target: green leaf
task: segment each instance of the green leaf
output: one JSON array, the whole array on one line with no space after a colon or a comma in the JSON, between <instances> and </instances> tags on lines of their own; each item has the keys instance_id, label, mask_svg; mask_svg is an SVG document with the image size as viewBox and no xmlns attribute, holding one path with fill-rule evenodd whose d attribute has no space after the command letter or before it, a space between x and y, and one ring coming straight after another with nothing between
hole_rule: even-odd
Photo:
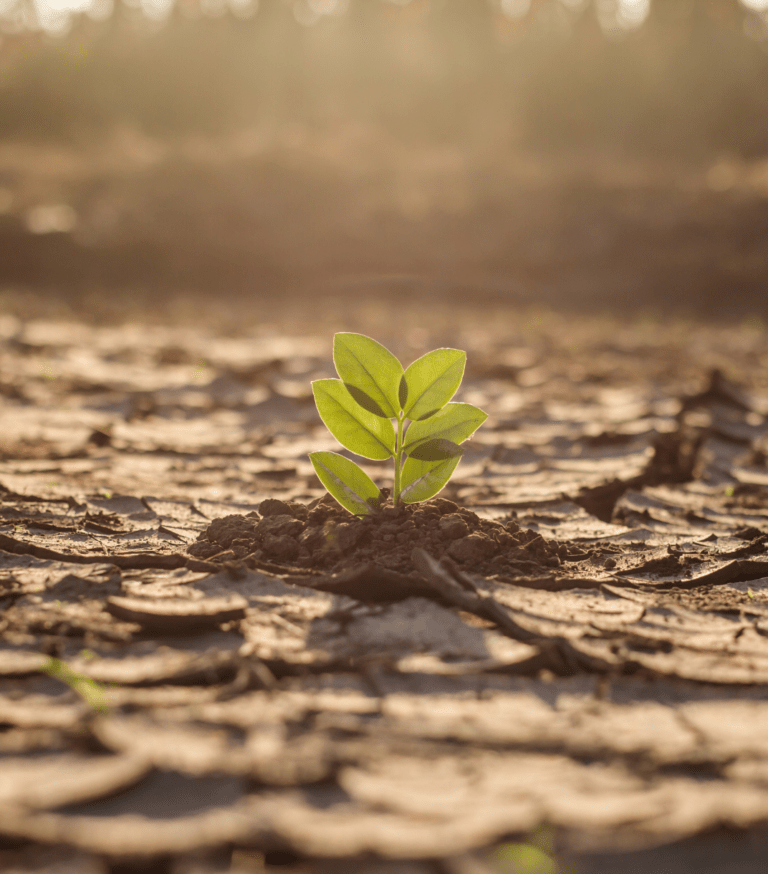
<instances>
[{"instance_id":1,"label":"green leaf","mask_svg":"<svg viewBox=\"0 0 768 874\"><path fill-rule=\"evenodd\" d=\"M395 434L391 421L387 418L380 418L361 407L352 397L342 382L336 379L314 380L312 387L317 407L321 418L332 434L344 447L367 458L381 460L394 456L395 442Z\"/></svg>"},{"instance_id":2,"label":"green leaf","mask_svg":"<svg viewBox=\"0 0 768 874\"><path fill-rule=\"evenodd\" d=\"M450 440L438 438L424 441L420 443L409 453L409 457L424 461L438 461L460 456L463 452L462 448L458 445Z\"/></svg>"},{"instance_id":3,"label":"green leaf","mask_svg":"<svg viewBox=\"0 0 768 874\"><path fill-rule=\"evenodd\" d=\"M380 496L380 490L360 467L352 461L336 453L327 451L319 451L308 454L317 474L322 483L332 496L346 509L356 515L367 515L372 513Z\"/></svg>"},{"instance_id":4,"label":"green leaf","mask_svg":"<svg viewBox=\"0 0 768 874\"><path fill-rule=\"evenodd\" d=\"M441 491L450 478L460 459L459 455L442 461L432 462L422 461L409 457L403 466L401 478L401 500L406 503L415 503L427 500Z\"/></svg>"},{"instance_id":5,"label":"green leaf","mask_svg":"<svg viewBox=\"0 0 768 874\"><path fill-rule=\"evenodd\" d=\"M360 389L348 383L344 383L345 387L349 392L357 403L368 411L381 418L389 418L382 408L378 405L374 399Z\"/></svg>"},{"instance_id":6,"label":"green leaf","mask_svg":"<svg viewBox=\"0 0 768 874\"><path fill-rule=\"evenodd\" d=\"M466 359L466 353L458 349L442 348L426 354L411 364L404 373L408 388L408 405L405 409L405 416L413 421L428 417L444 406L456 392L462 380Z\"/></svg>"},{"instance_id":7,"label":"green leaf","mask_svg":"<svg viewBox=\"0 0 768 874\"><path fill-rule=\"evenodd\" d=\"M440 411L440 407L435 409L431 410L417 418L416 421L423 421L428 419L432 417Z\"/></svg>"},{"instance_id":8,"label":"green leaf","mask_svg":"<svg viewBox=\"0 0 768 874\"><path fill-rule=\"evenodd\" d=\"M406 431L404 449L405 454L412 454L412 447L427 440L438 438L448 440L460 444L471 436L487 419L487 414L473 405L462 403L450 403L425 422L424 419L411 423Z\"/></svg>"},{"instance_id":9,"label":"green leaf","mask_svg":"<svg viewBox=\"0 0 768 874\"><path fill-rule=\"evenodd\" d=\"M400 381L398 394L399 398L400 409L404 410L409 394L408 385L404 373Z\"/></svg>"},{"instance_id":10,"label":"green leaf","mask_svg":"<svg viewBox=\"0 0 768 874\"><path fill-rule=\"evenodd\" d=\"M365 393L382 412L376 414L391 418L396 417L400 411L399 392L403 372L403 367L396 357L382 345L366 335L351 333L337 333L334 337L334 349L333 354L336 370L344 383ZM372 410L364 404L365 409Z\"/></svg>"}]
</instances>

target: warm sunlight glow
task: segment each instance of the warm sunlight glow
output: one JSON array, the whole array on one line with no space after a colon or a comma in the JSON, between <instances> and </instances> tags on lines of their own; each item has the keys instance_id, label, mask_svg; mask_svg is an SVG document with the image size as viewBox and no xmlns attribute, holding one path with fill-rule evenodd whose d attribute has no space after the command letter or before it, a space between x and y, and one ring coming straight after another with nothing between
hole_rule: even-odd
<instances>
[{"instance_id":1,"label":"warm sunlight glow","mask_svg":"<svg viewBox=\"0 0 768 874\"><path fill-rule=\"evenodd\" d=\"M504 13L511 18L521 18L527 14L530 9L530 0L501 0L501 8Z\"/></svg>"}]
</instances>

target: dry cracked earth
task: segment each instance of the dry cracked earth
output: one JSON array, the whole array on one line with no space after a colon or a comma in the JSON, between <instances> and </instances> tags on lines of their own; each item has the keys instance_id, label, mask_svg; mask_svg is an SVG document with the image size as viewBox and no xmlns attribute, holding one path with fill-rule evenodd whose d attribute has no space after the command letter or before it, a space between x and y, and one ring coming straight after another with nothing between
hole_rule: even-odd
<instances>
[{"instance_id":1,"label":"dry cracked earth","mask_svg":"<svg viewBox=\"0 0 768 874\"><path fill-rule=\"evenodd\" d=\"M117 327L0 319L0 869L16 872L360 872L364 874L499 874L561 872L763 871L768 831L768 339L760 324L720 325L549 316L542 319L501 311L395 334L390 324L349 321L334 328L370 332L407 362L438 344L468 349L468 374L458 396L490 413L444 492L423 505L353 519L323 494L306 455L312 449L337 448L313 409L309 380L332 375L330 329L256 324L233 331L134 322ZM521 844L539 847L538 869L516 852ZM388 469L370 462L365 470L386 486Z\"/></svg>"}]
</instances>

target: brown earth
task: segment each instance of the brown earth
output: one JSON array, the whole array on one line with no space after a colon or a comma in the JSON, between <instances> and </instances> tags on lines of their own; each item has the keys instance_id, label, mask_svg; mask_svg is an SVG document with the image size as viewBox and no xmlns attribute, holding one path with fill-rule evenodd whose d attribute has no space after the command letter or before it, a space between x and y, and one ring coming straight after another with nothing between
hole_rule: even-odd
<instances>
[{"instance_id":1,"label":"brown earth","mask_svg":"<svg viewBox=\"0 0 768 874\"><path fill-rule=\"evenodd\" d=\"M411 302L395 312L373 303L266 321L244 308L237 329L128 322L116 326L0 318L0 392L3 402L0 487L0 868L11 871L326 872L484 874L531 871L531 846L570 872L763 871L768 822L768 340L762 326L546 315L503 307L441 309ZM323 495L306 453L335 447L314 410L308 382L331 373L332 330L365 330L407 361L440 344L468 349L468 369L458 397L489 412L447 488L431 502L356 520ZM369 462L366 472L387 487L387 467Z\"/></svg>"},{"instance_id":2,"label":"brown earth","mask_svg":"<svg viewBox=\"0 0 768 874\"><path fill-rule=\"evenodd\" d=\"M559 567L562 558L571 559L567 546L549 543L533 531L522 532L514 520L482 520L473 512L441 497L418 505L384 506L377 514L359 518L352 517L329 494L308 505L269 499L246 516L233 515L214 520L189 549L189 554L206 559L244 559L249 566L258 567L264 560L292 565L296 572L302 568L327 569L332 572L349 571L369 562L406 574L416 572L411 553L417 547L448 556L478 572L518 573L521 563Z\"/></svg>"}]
</instances>

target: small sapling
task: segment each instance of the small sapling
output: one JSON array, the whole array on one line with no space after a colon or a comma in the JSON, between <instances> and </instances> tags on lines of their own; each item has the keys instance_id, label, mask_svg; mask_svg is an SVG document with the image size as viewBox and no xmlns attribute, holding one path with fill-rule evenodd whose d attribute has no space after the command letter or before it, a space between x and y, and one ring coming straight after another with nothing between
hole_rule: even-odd
<instances>
[{"instance_id":1,"label":"small sapling","mask_svg":"<svg viewBox=\"0 0 768 874\"><path fill-rule=\"evenodd\" d=\"M462 445L487 418L487 414L471 404L450 402L462 380L467 354L459 349L442 348L427 353L405 369L392 353L372 338L356 333L337 333L334 338L334 363L340 378L315 380L312 387L319 414L333 436L348 450L372 460L394 459L393 505L425 501L438 493L449 480L463 453ZM354 515L367 515L377 511L382 501L382 492L364 471L351 460L335 452L319 451L309 455L318 477L333 497Z\"/></svg>"}]
</instances>

